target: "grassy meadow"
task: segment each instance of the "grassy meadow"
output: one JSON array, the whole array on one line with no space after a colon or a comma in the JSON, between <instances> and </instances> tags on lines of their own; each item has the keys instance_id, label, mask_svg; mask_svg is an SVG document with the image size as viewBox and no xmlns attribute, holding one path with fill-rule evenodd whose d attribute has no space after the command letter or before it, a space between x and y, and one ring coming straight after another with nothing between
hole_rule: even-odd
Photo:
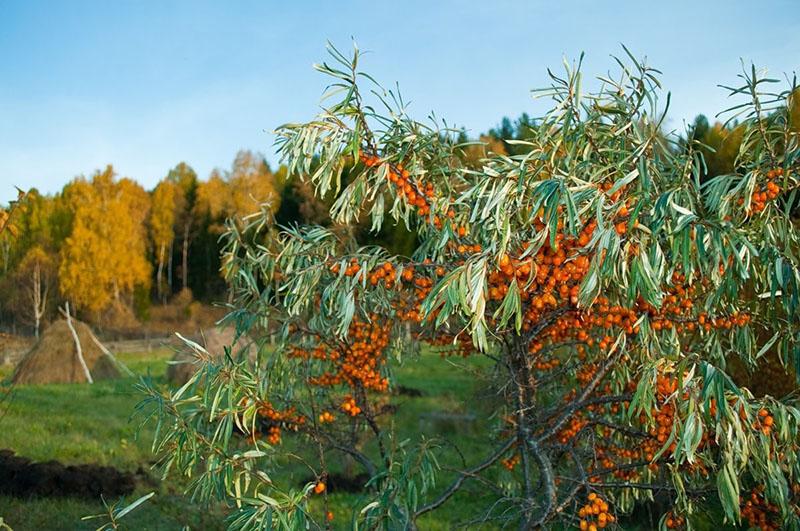
<instances>
[{"instance_id":1,"label":"grassy meadow","mask_svg":"<svg viewBox=\"0 0 800 531\"><path fill-rule=\"evenodd\" d=\"M188 482L184 479L171 477L162 482L152 467L155 458L150 449L153 433L153 425L140 426L141 419L133 417L135 406L141 398L134 387L136 378L123 379L97 382L92 385L66 384L17 387L0 423L0 447L37 461L58 460L65 464L91 463L116 467L121 470L138 473L137 489L128 501L155 490L156 496L121 520L123 528L143 530L202 529L221 529L225 527L223 506L200 507L182 494ZM482 405L491 401L488 383L474 370L484 363L477 357L466 359L442 359L438 354L425 353L397 368L397 384L420 391L423 396L393 395L390 402L399 408L393 418L402 433L417 433L457 444L466 463L476 463L489 449L481 447L480 441L490 425ZM0 515L14 530L96 529L100 520L82 521L83 516L104 512L103 502L70 498L22 499L0 496ZM440 510L420 521L421 529L450 529L453 524L478 516L483 506L480 485L473 485L453 498ZM165 384L164 375L171 350L162 349L147 353L123 353L118 356L135 374L150 374L155 382ZM335 528L348 528L352 513L350 507L363 507L360 494L338 493L331 489L330 498ZM300 486L310 473L300 465L290 464L283 479ZM453 474L445 469L461 466L460 457L458 462L442 461L443 470L439 486L443 486ZM295 451L301 455L306 450L286 436L284 444L296 445ZM5 366L0 377L10 376L11 369ZM311 506L320 518L321 506ZM336 454L331 454L331 461L342 462ZM492 525L484 524L481 529L493 529Z\"/></svg>"}]
</instances>

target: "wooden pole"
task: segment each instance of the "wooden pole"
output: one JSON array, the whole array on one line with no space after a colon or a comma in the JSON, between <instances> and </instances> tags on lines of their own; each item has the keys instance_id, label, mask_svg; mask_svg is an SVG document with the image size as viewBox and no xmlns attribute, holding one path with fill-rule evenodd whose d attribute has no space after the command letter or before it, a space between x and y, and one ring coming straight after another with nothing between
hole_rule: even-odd
<instances>
[{"instance_id":1,"label":"wooden pole","mask_svg":"<svg viewBox=\"0 0 800 531\"><path fill-rule=\"evenodd\" d=\"M88 383L92 385L93 380L89 370L82 353L82 349L78 335L72 323L72 322L69 310L69 304L68 301L65 305L66 311L62 310L66 317L67 324L72 334L75 343L77 356L85 374Z\"/></svg>"},{"instance_id":2,"label":"wooden pole","mask_svg":"<svg viewBox=\"0 0 800 531\"><path fill-rule=\"evenodd\" d=\"M110 359L115 366L124 372L129 376L133 377L135 375L128 367L118 360L116 358L99 340L93 333L90 329L89 334L94 343L98 346L103 353Z\"/></svg>"}]
</instances>

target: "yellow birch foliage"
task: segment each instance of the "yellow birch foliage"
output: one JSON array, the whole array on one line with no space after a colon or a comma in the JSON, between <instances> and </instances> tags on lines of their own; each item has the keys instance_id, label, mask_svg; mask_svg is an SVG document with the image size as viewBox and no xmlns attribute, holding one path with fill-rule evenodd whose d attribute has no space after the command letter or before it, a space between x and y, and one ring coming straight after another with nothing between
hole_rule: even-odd
<instances>
[{"instance_id":1,"label":"yellow birch foliage","mask_svg":"<svg viewBox=\"0 0 800 531\"><path fill-rule=\"evenodd\" d=\"M787 102L789 120L791 132L800 133L800 88L796 88L791 94Z\"/></svg>"},{"instance_id":2,"label":"yellow birch foliage","mask_svg":"<svg viewBox=\"0 0 800 531\"><path fill-rule=\"evenodd\" d=\"M488 135L481 135L479 139L480 143L471 144L462 148L463 157L466 164L470 167L476 168L480 166L482 160L491 154L501 155L508 155L508 152L503 141Z\"/></svg>"},{"instance_id":3,"label":"yellow birch foliage","mask_svg":"<svg viewBox=\"0 0 800 531\"><path fill-rule=\"evenodd\" d=\"M234 161L231 171L224 176L218 171L214 171L206 182L200 183L198 187L198 207L202 213L207 213L215 220L228 217L240 217L259 211L263 203L269 203L272 211L276 211L279 205L279 196L276 186L275 177L262 157L250 151L244 150L238 153Z\"/></svg>"},{"instance_id":4,"label":"yellow birch foliage","mask_svg":"<svg viewBox=\"0 0 800 531\"><path fill-rule=\"evenodd\" d=\"M743 136L745 130L743 126L737 126L732 129L728 129L718 122L712 127L708 131L700 141L711 149L704 149L703 152L709 175L714 176L732 173L734 171Z\"/></svg>"},{"instance_id":5,"label":"yellow birch foliage","mask_svg":"<svg viewBox=\"0 0 800 531\"><path fill-rule=\"evenodd\" d=\"M198 184L197 195L197 205L198 209L201 213L210 215L211 218L216 219L227 215L230 202L227 197L228 191L228 184L218 170L213 170L207 180Z\"/></svg>"},{"instance_id":6,"label":"yellow birch foliage","mask_svg":"<svg viewBox=\"0 0 800 531\"><path fill-rule=\"evenodd\" d=\"M58 273L60 289L63 296L80 308L94 313L103 310L114 300L131 293L136 285L148 286L150 281L150 265L146 256L146 235L144 222L149 211L149 196L140 186L130 179L115 180L112 166L108 166L103 172L97 172L89 182L83 178L76 179L65 188L64 194L73 214L72 229L61 250L61 261Z\"/></svg>"},{"instance_id":7,"label":"yellow birch foliage","mask_svg":"<svg viewBox=\"0 0 800 531\"><path fill-rule=\"evenodd\" d=\"M150 228L151 236L155 249L168 248L174 239L174 226L176 219L176 215L178 192L177 185L169 181L163 181L158 184L153 193L150 220Z\"/></svg>"}]
</instances>

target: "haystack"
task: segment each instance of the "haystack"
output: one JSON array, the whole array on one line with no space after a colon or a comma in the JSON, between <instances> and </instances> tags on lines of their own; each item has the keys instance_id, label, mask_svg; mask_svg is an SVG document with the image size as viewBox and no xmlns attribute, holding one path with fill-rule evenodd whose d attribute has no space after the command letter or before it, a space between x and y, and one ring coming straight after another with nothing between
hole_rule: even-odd
<instances>
[{"instance_id":1,"label":"haystack","mask_svg":"<svg viewBox=\"0 0 800 531\"><path fill-rule=\"evenodd\" d=\"M255 351L255 346L251 338L242 335L234 344L236 337L235 329L231 327L225 328L214 328L202 331L199 344L205 348L214 360L220 360L225 354L225 348L230 347L232 358L237 359L241 356L253 357ZM199 368L199 361L196 353L186 345L181 350L177 351L167 367L166 375L169 382L174 385L179 386L187 382Z\"/></svg>"},{"instance_id":2,"label":"haystack","mask_svg":"<svg viewBox=\"0 0 800 531\"><path fill-rule=\"evenodd\" d=\"M60 318L46 329L39 340L18 364L13 377L13 382L21 384L75 383L87 382L86 372L81 361L73 335L66 320ZM120 377L118 363L109 352L105 352L87 325L72 318L72 323L81 345L81 354L93 381Z\"/></svg>"}]
</instances>

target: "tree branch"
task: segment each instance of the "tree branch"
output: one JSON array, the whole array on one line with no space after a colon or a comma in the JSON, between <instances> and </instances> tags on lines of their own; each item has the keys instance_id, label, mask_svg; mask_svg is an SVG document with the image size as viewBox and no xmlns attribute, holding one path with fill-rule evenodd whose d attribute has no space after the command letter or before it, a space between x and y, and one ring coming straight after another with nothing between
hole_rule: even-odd
<instances>
[{"instance_id":1,"label":"tree branch","mask_svg":"<svg viewBox=\"0 0 800 531\"><path fill-rule=\"evenodd\" d=\"M493 453L483 461L474 467L465 471L460 472L458 477L451 484L436 500L422 507L415 512L413 519L417 518L423 514L436 509L443 504L459 490L465 480L486 469L497 461L509 450L513 447L516 442L516 438L512 438L508 440Z\"/></svg>"}]
</instances>

